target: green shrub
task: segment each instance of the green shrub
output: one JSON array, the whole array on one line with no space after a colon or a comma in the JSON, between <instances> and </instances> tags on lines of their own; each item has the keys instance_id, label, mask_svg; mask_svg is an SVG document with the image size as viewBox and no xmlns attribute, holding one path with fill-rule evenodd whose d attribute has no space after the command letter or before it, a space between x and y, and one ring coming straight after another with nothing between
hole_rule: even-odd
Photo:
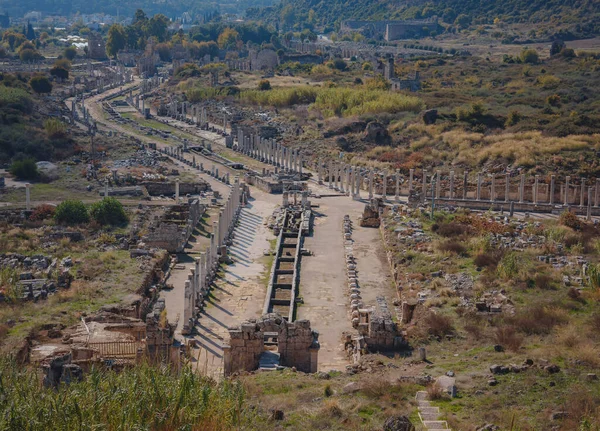
<instances>
[{"instance_id":1,"label":"green shrub","mask_svg":"<svg viewBox=\"0 0 600 431\"><path fill-rule=\"evenodd\" d=\"M31 78L29 84L34 91L39 94L50 93L52 90L52 85L47 77L38 75Z\"/></svg>"},{"instance_id":2,"label":"green shrub","mask_svg":"<svg viewBox=\"0 0 600 431\"><path fill-rule=\"evenodd\" d=\"M142 365L126 369L121 372L104 371L94 366L81 382L74 381L70 384L62 384L56 389L43 387L41 375L4 359L0 365L3 397L9 401L0 403L0 430L45 430L49 431L102 429L111 430L139 430L143 429L162 430L231 430L248 429L251 420L256 414L246 406L244 386L239 382L224 379L218 383L185 366L179 373L165 366Z\"/></svg>"},{"instance_id":3,"label":"green shrub","mask_svg":"<svg viewBox=\"0 0 600 431\"><path fill-rule=\"evenodd\" d=\"M266 91L271 90L271 86L270 81L266 80L260 80L257 87L259 91Z\"/></svg>"},{"instance_id":4,"label":"green shrub","mask_svg":"<svg viewBox=\"0 0 600 431\"><path fill-rule=\"evenodd\" d=\"M520 57L522 62L528 64L538 64L539 62L539 56L536 50L534 49L525 49L521 52Z\"/></svg>"},{"instance_id":5,"label":"green shrub","mask_svg":"<svg viewBox=\"0 0 600 431\"><path fill-rule=\"evenodd\" d=\"M27 159L19 160L13 162L10 167L9 170L10 173L20 180L34 180L38 178L39 174L35 160L28 158Z\"/></svg>"},{"instance_id":6,"label":"green shrub","mask_svg":"<svg viewBox=\"0 0 600 431\"><path fill-rule=\"evenodd\" d=\"M508 127L515 125L520 121L521 121L522 117L519 111L517 110L512 110L509 114L506 121L505 125Z\"/></svg>"},{"instance_id":7,"label":"green shrub","mask_svg":"<svg viewBox=\"0 0 600 431\"><path fill-rule=\"evenodd\" d=\"M127 224L128 218L121 203L116 199L111 197L107 197L102 200L93 204L90 209L90 214L93 220L102 225L118 225Z\"/></svg>"},{"instance_id":8,"label":"green shrub","mask_svg":"<svg viewBox=\"0 0 600 431\"><path fill-rule=\"evenodd\" d=\"M57 223L60 223L69 225L85 223L89 222L89 213L82 201L74 200L67 200L60 203L56 208L54 217Z\"/></svg>"},{"instance_id":9,"label":"green shrub","mask_svg":"<svg viewBox=\"0 0 600 431\"><path fill-rule=\"evenodd\" d=\"M50 138L61 138L65 137L66 133L66 127L64 123L57 118L52 118L44 121L44 128L46 132Z\"/></svg>"},{"instance_id":10,"label":"green shrub","mask_svg":"<svg viewBox=\"0 0 600 431\"><path fill-rule=\"evenodd\" d=\"M69 60L71 61L76 57L77 53L77 49L73 46L70 46L66 48L64 52L64 56Z\"/></svg>"}]
</instances>

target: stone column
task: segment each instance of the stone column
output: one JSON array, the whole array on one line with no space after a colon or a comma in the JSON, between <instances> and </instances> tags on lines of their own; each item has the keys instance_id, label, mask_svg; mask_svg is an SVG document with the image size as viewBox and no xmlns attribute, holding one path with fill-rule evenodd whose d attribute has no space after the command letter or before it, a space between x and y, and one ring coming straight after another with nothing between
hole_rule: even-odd
<instances>
[{"instance_id":1,"label":"stone column","mask_svg":"<svg viewBox=\"0 0 600 431\"><path fill-rule=\"evenodd\" d=\"M506 173L508 174L505 174L505 202L508 202L509 200L510 186L510 174Z\"/></svg>"},{"instance_id":2,"label":"stone column","mask_svg":"<svg viewBox=\"0 0 600 431\"><path fill-rule=\"evenodd\" d=\"M549 198L549 204L552 205L554 204L554 200L555 184L555 175L551 175L550 193Z\"/></svg>"},{"instance_id":3,"label":"stone column","mask_svg":"<svg viewBox=\"0 0 600 431\"><path fill-rule=\"evenodd\" d=\"M346 182L346 186L348 186L348 180L349 170L348 166L341 165L340 170L341 175L340 182L340 191L345 194L344 182Z\"/></svg>"},{"instance_id":4,"label":"stone column","mask_svg":"<svg viewBox=\"0 0 600 431\"><path fill-rule=\"evenodd\" d=\"M584 198L586 183L586 178L581 178L581 182L580 201L580 207L584 207L585 200Z\"/></svg>"},{"instance_id":5,"label":"stone column","mask_svg":"<svg viewBox=\"0 0 600 431\"><path fill-rule=\"evenodd\" d=\"M28 212L31 208L30 195L30 190L31 184L27 183L25 184L26 198L26 209Z\"/></svg>"},{"instance_id":6,"label":"stone column","mask_svg":"<svg viewBox=\"0 0 600 431\"><path fill-rule=\"evenodd\" d=\"M373 179L374 181L373 171L371 168L369 171L369 200L373 199Z\"/></svg>"},{"instance_id":7,"label":"stone column","mask_svg":"<svg viewBox=\"0 0 600 431\"><path fill-rule=\"evenodd\" d=\"M323 182L322 181L322 175L321 168L322 170L321 162L319 161L317 161L317 169L318 183L320 186Z\"/></svg>"},{"instance_id":8,"label":"stone column","mask_svg":"<svg viewBox=\"0 0 600 431\"><path fill-rule=\"evenodd\" d=\"M588 189L588 193L587 212L586 219L587 221L591 221L591 217L592 201L592 186L589 186Z\"/></svg>"},{"instance_id":9,"label":"stone column","mask_svg":"<svg viewBox=\"0 0 600 431\"><path fill-rule=\"evenodd\" d=\"M412 193L413 187L414 169L410 169L409 172L409 180L408 189L409 195L411 191Z\"/></svg>"},{"instance_id":10,"label":"stone column","mask_svg":"<svg viewBox=\"0 0 600 431\"><path fill-rule=\"evenodd\" d=\"M565 182L564 193L564 205L566 206L570 203L568 202L569 188L570 176L566 176Z\"/></svg>"},{"instance_id":11,"label":"stone column","mask_svg":"<svg viewBox=\"0 0 600 431\"><path fill-rule=\"evenodd\" d=\"M356 199L360 199L360 187L362 179L362 174L360 170L360 168L356 168L355 171L356 175L355 198Z\"/></svg>"},{"instance_id":12,"label":"stone column","mask_svg":"<svg viewBox=\"0 0 600 431\"><path fill-rule=\"evenodd\" d=\"M179 181L178 177L175 181L175 199L176 203L179 203Z\"/></svg>"},{"instance_id":13,"label":"stone column","mask_svg":"<svg viewBox=\"0 0 600 431\"><path fill-rule=\"evenodd\" d=\"M481 188L482 178L482 174L480 171L477 175L477 182L476 199L477 201L481 200Z\"/></svg>"},{"instance_id":14,"label":"stone column","mask_svg":"<svg viewBox=\"0 0 600 431\"><path fill-rule=\"evenodd\" d=\"M491 184L490 197L490 201L493 202L495 201L495 193L496 189L495 184L495 176L496 175L492 174L491 179Z\"/></svg>"},{"instance_id":15,"label":"stone column","mask_svg":"<svg viewBox=\"0 0 600 431\"><path fill-rule=\"evenodd\" d=\"M329 189L333 189L333 164L330 160L329 165L328 185Z\"/></svg>"},{"instance_id":16,"label":"stone column","mask_svg":"<svg viewBox=\"0 0 600 431\"><path fill-rule=\"evenodd\" d=\"M384 171L383 174L382 194L382 198L385 202L387 199L387 172Z\"/></svg>"},{"instance_id":17,"label":"stone column","mask_svg":"<svg viewBox=\"0 0 600 431\"><path fill-rule=\"evenodd\" d=\"M427 195L427 172L424 168L423 170L422 187L422 195L423 199L426 199Z\"/></svg>"},{"instance_id":18,"label":"stone column","mask_svg":"<svg viewBox=\"0 0 600 431\"><path fill-rule=\"evenodd\" d=\"M468 185L468 171L465 171L463 175L463 200L467 199Z\"/></svg>"},{"instance_id":19,"label":"stone column","mask_svg":"<svg viewBox=\"0 0 600 431\"><path fill-rule=\"evenodd\" d=\"M533 194L534 204L537 205L538 203L538 195L539 191L538 187L539 183L539 175L535 175L534 180L534 187Z\"/></svg>"},{"instance_id":20,"label":"stone column","mask_svg":"<svg viewBox=\"0 0 600 431\"><path fill-rule=\"evenodd\" d=\"M200 288L200 292L204 297L208 291L207 287L206 282L207 271L206 264L206 252L201 252L200 255L200 270L199 274Z\"/></svg>"},{"instance_id":21,"label":"stone column","mask_svg":"<svg viewBox=\"0 0 600 431\"><path fill-rule=\"evenodd\" d=\"M105 178L104 191L104 197L107 198L109 194L109 189L108 184L109 186L108 178Z\"/></svg>"},{"instance_id":22,"label":"stone column","mask_svg":"<svg viewBox=\"0 0 600 431\"><path fill-rule=\"evenodd\" d=\"M522 203L524 202L525 186L525 174L521 174L520 186L519 193L519 202Z\"/></svg>"},{"instance_id":23,"label":"stone column","mask_svg":"<svg viewBox=\"0 0 600 431\"><path fill-rule=\"evenodd\" d=\"M439 170L437 171L436 172L436 178L437 178L435 194L436 195L436 199L438 199L440 198L441 190L441 174Z\"/></svg>"},{"instance_id":24,"label":"stone column","mask_svg":"<svg viewBox=\"0 0 600 431\"><path fill-rule=\"evenodd\" d=\"M399 170L396 170L395 177L396 188L395 191L395 201L397 202L399 201L400 189L400 175Z\"/></svg>"},{"instance_id":25,"label":"stone column","mask_svg":"<svg viewBox=\"0 0 600 431\"><path fill-rule=\"evenodd\" d=\"M302 176L303 172L303 157L301 153L299 151L298 153L298 171L301 176Z\"/></svg>"}]
</instances>

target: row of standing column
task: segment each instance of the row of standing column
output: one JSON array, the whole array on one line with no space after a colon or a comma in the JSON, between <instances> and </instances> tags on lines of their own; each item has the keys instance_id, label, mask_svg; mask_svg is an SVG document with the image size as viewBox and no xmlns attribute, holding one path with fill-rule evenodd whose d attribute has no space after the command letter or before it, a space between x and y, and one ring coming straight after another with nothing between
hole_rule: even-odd
<instances>
[{"instance_id":1,"label":"row of standing column","mask_svg":"<svg viewBox=\"0 0 600 431\"><path fill-rule=\"evenodd\" d=\"M211 241L205 252L200 253L200 257L196 258L185 283L184 300L184 334L190 334L193 328L195 320L204 305L204 301L210 290L210 286L217 273L220 263L220 259L224 258L226 253L226 245L233 232L241 207L242 191L238 176L236 177L227 201L219 213L218 220L213 222L213 231L211 235Z\"/></svg>"},{"instance_id":2,"label":"row of standing column","mask_svg":"<svg viewBox=\"0 0 600 431\"><path fill-rule=\"evenodd\" d=\"M246 155L262 162L276 166L288 172L292 172L303 173L303 159L300 151L290 149L278 143L273 139L264 139L260 136L252 134L248 135L238 128L238 143L237 150Z\"/></svg>"}]
</instances>

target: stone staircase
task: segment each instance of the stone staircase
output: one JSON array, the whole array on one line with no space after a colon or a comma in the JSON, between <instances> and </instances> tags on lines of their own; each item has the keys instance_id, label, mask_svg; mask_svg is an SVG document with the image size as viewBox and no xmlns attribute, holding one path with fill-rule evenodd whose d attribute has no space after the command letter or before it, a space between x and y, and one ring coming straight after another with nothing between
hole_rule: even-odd
<instances>
[{"instance_id":1,"label":"stone staircase","mask_svg":"<svg viewBox=\"0 0 600 431\"><path fill-rule=\"evenodd\" d=\"M427 391L418 391L415 397L418 405L419 416L425 430L432 431L449 431L447 421L439 420L440 414L439 407L431 406L430 401L427 400Z\"/></svg>"},{"instance_id":2,"label":"stone staircase","mask_svg":"<svg viewBox=\"0 0 600 431\"><path fill-rule=\"evenodd\" d=\"M280 360L280 354L276 352L270 351L266 351L261 354L259 361L259 371L274 371L278 369Z\"/></svg>"}]
</instances>

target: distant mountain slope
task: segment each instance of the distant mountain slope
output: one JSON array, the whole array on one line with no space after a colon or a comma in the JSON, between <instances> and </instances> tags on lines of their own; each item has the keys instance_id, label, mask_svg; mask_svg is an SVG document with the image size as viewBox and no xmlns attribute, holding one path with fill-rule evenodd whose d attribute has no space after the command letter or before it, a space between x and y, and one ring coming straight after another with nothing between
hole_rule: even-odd
<instances>
[{"instance_id":1,"label":"distant mountain slope","mask_svg":"<svg viewBox=\"0 0 600 431\"><path fill-rule=\"evenodd\" d=\"M346 19L380 20L426 18L436 15L446 23L453 23L458 15L465 14L475 24L492 23L496 17L507 23L545 23L552 24L554 28L567 29L578 35L600 35L600 0L594 0L428 0L411 0L407 1L389 0L282 0L276 6L259 9L255 8L246 11L249 18L282 24L287 27L306 24L333 29L335 25Z\"/></svg>"},{"instance_id":2,"label":"distant mountain slope","mask_svg":"<svg viewBox=\"0 0 600 431\"><path fill-rule=\"evenodd\" d=\"M114 0L0 0L0 13L7 12L12 17L21 17L29 11L41 11L44 17L50 15L58 15L69 16L77 13L88 14L101 13L124 17L132 17L137 9L143 9L147 15L153 15L157 13L161 13L171 18L179 16L185 12L196 14L218 11L222 14L230 13L237 14L243 14L248 7L264 7L272 5L276 0L130 0L126 1Z\"/></svg>"}]
</instances>

